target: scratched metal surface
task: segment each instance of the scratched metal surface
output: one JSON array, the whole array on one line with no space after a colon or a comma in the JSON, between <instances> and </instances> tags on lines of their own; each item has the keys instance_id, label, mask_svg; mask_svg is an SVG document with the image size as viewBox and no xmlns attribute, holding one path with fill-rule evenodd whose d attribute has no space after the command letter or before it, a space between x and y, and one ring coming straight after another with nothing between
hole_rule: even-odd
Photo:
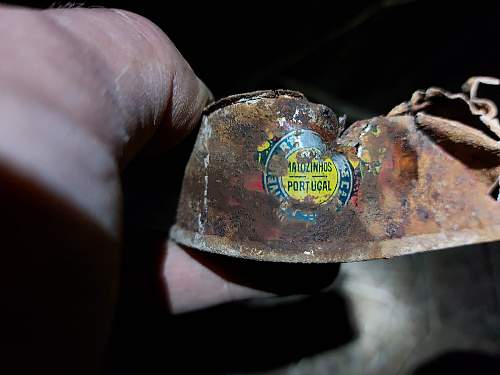
<instances>
[{"instance_id":1,"label":"scratched metal surface","mask_svg":"<svg viewBox=\"0 0 500 375\"><path fill-rule=\"evenodd\" d=\"M471 92L454 94L435 88L417 92L387 115L358 121L344 129L334 112L324 105L311 103L297 92L267 91L232 96L217 102L206 110L192 155L187 165L177 215L177 221L171 232L172 238L182 244L202 250L238 257L270 261L315 263L355 261L390 257L462 245L500 240L500 218L496 194L490 193L498 182L500 170L500 130L495 103L475 96L480 83L500 84L500 80L492 78L472 78L464 88ZM322 171L314 173L307 172L308 168Z\"/></svg>"}]
</instances>

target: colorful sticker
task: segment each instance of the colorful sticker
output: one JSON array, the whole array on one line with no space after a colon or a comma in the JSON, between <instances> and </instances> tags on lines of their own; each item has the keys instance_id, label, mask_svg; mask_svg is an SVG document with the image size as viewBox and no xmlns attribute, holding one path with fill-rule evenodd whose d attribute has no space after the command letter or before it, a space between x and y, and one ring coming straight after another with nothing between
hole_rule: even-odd
<instances>
[{"instance_id":1,"label":"colorful sticker","mask_svg":"<svg viewBox=\"0 0 500 375\"><path fill-rule=\"evenodd\" d=\"M345 156L338 153L333 153L326 155L327 149L320 136L316 132L309 130L295 130L280 138L272 137L264 143L258 147L258 160L264 166L263 183L266 192L275 196L282 202L290 202L317 205L324 205L334 201L338 210L346 204L351 196L353 187L353 177L352 168ZM297 209L285 204L281 208L288 216L299 220L312 221L316 220L316 212L312 210Z\"/></svg>"}]
</instances>

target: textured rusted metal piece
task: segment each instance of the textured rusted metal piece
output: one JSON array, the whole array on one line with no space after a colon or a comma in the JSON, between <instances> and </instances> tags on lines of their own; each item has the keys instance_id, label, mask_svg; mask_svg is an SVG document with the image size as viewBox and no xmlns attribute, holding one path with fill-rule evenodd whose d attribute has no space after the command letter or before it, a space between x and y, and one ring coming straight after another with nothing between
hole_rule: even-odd
<instances>
[{"instance_id":1,"label":"textured rusted metal piece","mask_svg":"<svg viewBox=\"0 0 500 375\"><path fill-rule=\"evenodd\" d=\"M282 90L258 92L228 97L206 108L197 142L186 170L176 222L170 236L177 242L199 249L238 257L285 262L342 262L389 257L468 244L500 240L500 204L497 200L500 169L500 127L496 118L496 108L492 102L477 98L477 86L480 82L495 83L494 79L482 77L469 80L464 89L471 94L452 94L436 88L416 92L410 100L396 107L388 115L356 122L344 131L342 122L331 109L319 104L312 104L300 93Z\"/></svg>"}]
</instances>

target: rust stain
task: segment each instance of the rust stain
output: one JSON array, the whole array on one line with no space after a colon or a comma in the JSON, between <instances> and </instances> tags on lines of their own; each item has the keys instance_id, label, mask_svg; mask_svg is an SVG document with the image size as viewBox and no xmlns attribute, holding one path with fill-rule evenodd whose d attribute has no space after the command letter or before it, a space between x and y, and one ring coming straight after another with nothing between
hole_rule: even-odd
<instances>
[{"instance_id":1,"label":"rust stain","mask_svg":"<svg viewBox=\"0 0 500 375\"><path fill-rule=\"evenodd\" d=\"M500 240L499 202L491 195L500 173L500 128L493 103L477 97L477 82L493 83L483 77L466 85L469 94L452 94L436 88L416 92L409 101L394 108L389 115L356 122L344 130L344 124L330 108L312 103L299 93L283 90L274 90L239 95L220 100L206 109L199 138L187 167L175 226L171 229L171 237L178 242L203 250L239 257L271 261L296 262L343 262L394 256L472 243Z\"/></svg>"}]
</instances>

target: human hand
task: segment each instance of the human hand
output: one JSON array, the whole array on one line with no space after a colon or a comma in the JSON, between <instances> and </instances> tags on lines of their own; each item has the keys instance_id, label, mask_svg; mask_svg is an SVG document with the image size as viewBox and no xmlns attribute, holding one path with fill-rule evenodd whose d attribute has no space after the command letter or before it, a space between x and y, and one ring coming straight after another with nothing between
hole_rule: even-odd
<instances>
[{"instance_id":1,"label":"human hand","mask_svg":"<svg viewBox=\"0 0 500 375\"><path fill-rule=\"evenodd\" d=\"M0 129L0 195L2 211L2 247L1 277L4 300L1 319L7 323L2 335L13 354L8 362L24 368L49 369L66 373L87 373L95 371L108 337L119 285L120 251L123 244L121 172L146 146L150 154L159 154L180 141L198 124L201 112L211 95L163 32L144 18L126 11L101 9L53 9L42 11L2 6L0 11L0 111L3 120ZM247 263L215 256L207 256L165 240L163 246L166 255L162 261L159 279L166 291L172 312L182 312L243 298L301 291L302 285L325 286L327 280L310 267L303 271L301 267ZM277 267L289 275L273 283ZM254 269L260 269L259 282L250 281ZM304 274L316 276L300 280Z\"/></svg>"}]
</instances>

